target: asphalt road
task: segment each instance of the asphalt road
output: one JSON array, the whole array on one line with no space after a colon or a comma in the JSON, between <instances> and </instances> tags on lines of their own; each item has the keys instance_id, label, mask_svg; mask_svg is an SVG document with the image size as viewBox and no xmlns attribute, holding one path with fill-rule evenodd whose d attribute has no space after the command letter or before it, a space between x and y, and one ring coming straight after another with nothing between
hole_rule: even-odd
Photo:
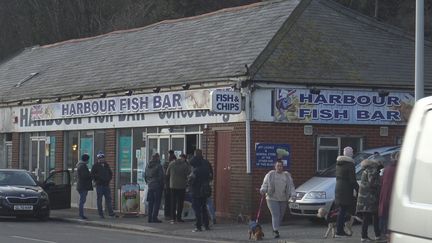
<instances>
[{"instance_id":1,"label":"asphalt road","mask_svg":"<svg viewBox=\"0 0 432 243\"><path fill-rule=\"evenodd\" d=\"M111 243L126 242L130 243L139 242L174 242L178 243L209 242L223 242L219 240L210 240L188 237L158 234L144 233L106 228L72 224L68 223L53 221L40 222L36 220L26 219L22 220L12 219L0 219L0 242L3 243L88 243Z\"/></svg>"}]
</instances>

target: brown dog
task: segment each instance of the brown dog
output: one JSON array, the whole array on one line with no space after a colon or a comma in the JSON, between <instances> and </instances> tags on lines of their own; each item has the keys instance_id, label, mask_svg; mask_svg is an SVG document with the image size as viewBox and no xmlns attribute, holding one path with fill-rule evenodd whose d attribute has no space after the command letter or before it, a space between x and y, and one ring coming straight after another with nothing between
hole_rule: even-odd
<instances>
[{"instance_id":1,"label":"brown dog","mask_svg":"<svg viewBox=\"0 0 432 243\"><path fill-rule=\"evenodd\" d=\"M334 210L330 212L328 212L323 208L319 208L318 210L317 217L325 219L328 225L327 231L325 232L324 237L326 239L329 235L331 231L331 237L335 238L336 227L336 223L338 212L338 210ZM352 226L355 220L362 222L362 219L354 215L351 215L347 213L347 214L344 220L345 221L345 225L344 229L345 231L348 235L352 235L353 231L352 230Z\"/></svg>"},{"instance_id":2,"label":"brown dog","mask_svg":"<svg viewBox=\"0 0 432 243\"><path fill-rule=\"evenodd\" d=\"M249 240L251 240L251 239L256 241L258 240L262 240L264 236L264 234L261 225L259 224L255 221L251 221L249 225Z\"/></svg>"}]
</instances>

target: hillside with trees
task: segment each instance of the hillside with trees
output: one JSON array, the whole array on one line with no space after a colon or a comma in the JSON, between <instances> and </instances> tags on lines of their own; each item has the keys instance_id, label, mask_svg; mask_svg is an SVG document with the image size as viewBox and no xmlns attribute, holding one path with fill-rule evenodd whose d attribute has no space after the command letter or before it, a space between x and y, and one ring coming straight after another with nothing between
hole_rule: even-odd
<instances>
[{"instance_id":1,"label":"hillside with trees","mask_svg":"<svg viewBox=\"0 0 432 243\"><path fill-rule=\"evenodd\" d=\"M81 38L103 34L116 30L135 28L144 26L167 19L173 19L198 15L224 8L260 2L259 0L135 0L1 0L0 4L0 60L7 58L27 47L42 45L73 39ZM376 18L381 21L397 26L412 34L415 29L415 0L334 0L350 8ZM432 0L425 0L425 37L431 40L431 31ZM378 2L378 12L376 17L375 10L376 2Z\"/></svg>"}]
</instances>

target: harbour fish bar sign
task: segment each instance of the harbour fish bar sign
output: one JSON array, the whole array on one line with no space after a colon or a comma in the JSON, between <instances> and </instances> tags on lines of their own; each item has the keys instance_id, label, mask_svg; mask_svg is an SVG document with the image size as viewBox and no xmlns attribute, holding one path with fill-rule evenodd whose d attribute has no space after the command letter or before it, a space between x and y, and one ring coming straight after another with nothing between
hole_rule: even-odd
<instances>
[{"instance_id":1,"label":"harbour fish bar sign","mask_svg":"<svg viewBox=\"0 0 432 243\"><path fill-rule=\"evenodd\" d=\"M241 113L241 95L239 92L222 90L215 90L210 93L211 94L210 107L212 112L219 113L229 113L236 114Z\"/></svg>"}]
</instances>

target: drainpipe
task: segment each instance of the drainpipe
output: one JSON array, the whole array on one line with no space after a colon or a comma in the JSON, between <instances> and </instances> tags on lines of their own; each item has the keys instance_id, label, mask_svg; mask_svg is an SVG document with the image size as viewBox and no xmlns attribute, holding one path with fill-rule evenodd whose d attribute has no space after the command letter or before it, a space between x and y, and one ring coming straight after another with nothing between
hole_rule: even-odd
<instances>
[{"instance_id":1,"label":"drainpipe","mask_svg":"<svg viewBox=\"0 0 432 243\"><path fill-rule=\"evenodd\" d=\"M246 135L246 172L247 174L251 174L251 98L250 100L251 92L249 85L247 88L243 89L243 93L245 96L245 115Z\"/></svg>"}]
</instances>

